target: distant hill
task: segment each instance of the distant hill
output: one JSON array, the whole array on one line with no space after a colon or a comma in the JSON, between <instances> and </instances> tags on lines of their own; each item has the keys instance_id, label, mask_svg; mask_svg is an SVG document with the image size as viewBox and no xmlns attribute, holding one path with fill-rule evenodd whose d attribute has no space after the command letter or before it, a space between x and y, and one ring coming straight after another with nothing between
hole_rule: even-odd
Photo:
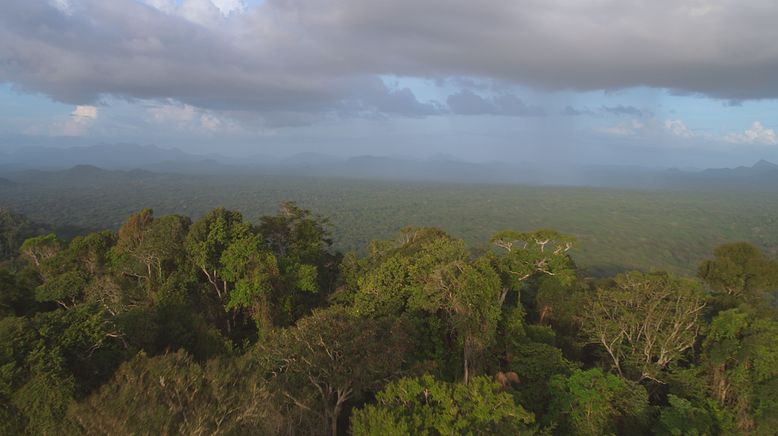
<instances>
[{"instance_id":1,"label":"distant hill","mask_svg":"<svg viewBox=\"0 0 778 436\"><path fill-rule=\"evenodd\" d=\"M149 145L123 144L101 144L92 146L63 148L43 147L24 147L12 153L0 156L0 165L6 167L44 169L59 169L71 167L77 165L90 165L112 169L126 169L141 168L163 162L195 162L208 159L208 157L186 153L176 148L167 149Z\"/></svg>"},{"instance_id":2,"label":"distant hill","mask_svg":"<svg viewBox=\"0 0 778 436\"><path fill-rule=\"evenodd\" d=\"M152 183L156 180L173 178L177 176L172 174L158 173L142 169L122 170L110 170L91 165L78 165L62 170L21 170L14 172L7 172L6 177L10 178L13 185L16 189L25 189L25 186L30 184L39 185L64 184L75 186L85 186L99 188L100 184L120 183L124 184L143 183Z\"/></svg>"},{"instance_id":3,"label":"distant hill","mask_svg":"<svg viewBox=\"0 0 778 436\"><path fill-rule=\"evenodd\" d=\"M35 183L38 178L91 182L98 180L138 180L153 179L161 174L216 175L249 175L256 174L377 180L540 185L545 186L581 186L629 189L742 189L778 190L778 165L762 159L751 166L699 170L646 168L637 166L601 165L560 165L548 163L467 162L458 160L454 157L440 154L428 159L367 155L344 158L318 153L300 153L280 160L270 156L258 154L241 159L225 157L213 154L203 155L189 154L180 150L130 144L104 144L89 147L55 148L25 148L10 154L0 155L0 187L9 187L16 183ZM35 173L44 169L48 174Z\"/></svg>"}]
</instances>

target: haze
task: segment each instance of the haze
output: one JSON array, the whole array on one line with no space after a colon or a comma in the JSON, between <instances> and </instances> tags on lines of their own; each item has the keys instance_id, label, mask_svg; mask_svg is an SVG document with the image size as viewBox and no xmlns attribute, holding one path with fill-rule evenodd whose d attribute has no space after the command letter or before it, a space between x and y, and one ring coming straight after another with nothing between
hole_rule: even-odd
<instances>
[{"instance_id":1,"label":"haze","mask_svg":"<svg viewBox=\"0 0 778 436\"><path fill-rule=\"evenodd\" d=\"M186 153L223 155L228 157L289 156L306 151L341 157L368 155L422 158L441 155L465 161L580 165L609 164L655 167L699 167L750 165L759 159L778 160L778 87L777 2L754 0L624 2L613 0L551 1L370 0L287 1L197 0L4 0L0 17L0 152L11 153L33 146L64 147L127 143L179 149Z\"/></svg>"}]
</instances>

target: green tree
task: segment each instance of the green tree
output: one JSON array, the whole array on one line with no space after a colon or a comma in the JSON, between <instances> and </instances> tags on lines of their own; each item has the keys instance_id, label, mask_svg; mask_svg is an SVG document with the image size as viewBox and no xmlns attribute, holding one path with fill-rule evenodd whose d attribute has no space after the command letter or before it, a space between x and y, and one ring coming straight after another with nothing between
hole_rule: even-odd
<instances>
[{"instance_id":1,"label":"green tree","mask_svg":"<svg viewBox=\"0 0 778 436\"><path fill-rule=\"evenodd\" d=\"M481 435L509 435L532 434L533 415L517 405L509 394L500 391L500 385L487 377L475 377L467 384L441 382L428 375L417 378L404 378L388 384L376 397L376 405L366 405L363 409L354 411L351 418L352 432L355 436L376 435L443 435L458 434Z\"/></svg>"},{"instance_id":2,"label":"green tree","mask_svg":"<svg viewBox=\"0 0 778 436\"><path fill-rule=\"evenodd\" d=\"M293 202L285 202L280 205L277 215L262 217L257 229L270 253L274 256L278 271L276 286L277 291L274 296L276 303L276 317L281 325L289 325L300 317L309 313L311 309L323 303L334 288L337 275L337 269L340 256L331 251L332 242L329 230L330 225L329 220L300 207Z\"/></svg>"},{"instance_id":3,"label":"green tree","mask_svg":"<svg viewBox=\"0 0 778 436\"><path fill-rule=\"evenodd\" d=\"M25 216L13 212L8 209L0 208L0 262L12 259L18 255L20 247L25 240L50 232L46 226L33 222Z\"/></svg>"},{"instance_id":4,"label":"green tree","mask_svg":"<svg viewBox=\"0 0 778 436\"><path fill-rule=\"evenodd\" d=\"M743 302L758 306L764 299L766 292L778 290L778 261L767 258L758 248L751 244L744 242L719 245L714 252L714 258L701 263L698 270L698 274L712 290L715 304L720 310L734 307Z\"/></svg>"},{"instance_id":5,"label":"green tree","mask_svg":"<svg viewBox=\"0 0 778 436\"><path fill-rule=\"evenodd\" d=\"M81 267L85 271L91 275L96 275L104 272L105 268L110 261L109 256L110 249L116 244L117 237L113 232L107 231L102 231L83 236L79 236L70 241L68 248L73 258Z\"/></svg>"},{"instance_id":6,"label":"green tree","mask_svg":"<svg viewBox=\"0 0 778 436\"><path fill-rule=\"evenodd\" d=\"M120 367L113 379L83 401L70 409L68 415L82 434L277 434L279 417L273 410L270 397L256 371L232 361L213 360L204 365L199 364L183 351L150 358L142 353Z\"/></svg>"},{"instance_id":7,"label":"green tree","mask_svg":"<svg viewBox=\"0 0 778 436\"><path fill-rule=\"evenodd\" d=\"M146 284L147 291L152 295L159 291L160 287L182 264L184 259L183 242L187 234L190 223L188 218L176 215L170 215L155 220L151 209L145 209L140 212L129 217L119 230L117 240L113 250L115 268L124 276L133 277Z\"/></svg>"},{"instance_id":8,"label":"green tree","mask_svg":"<svg viewBox=\"0 0 778 436\"><path fill-rule=\"evenodd\" d=\"M274 312L272 305L274 288L278 286L280 272L275 256L265 246L258 236L254 235L233 242L223 253L221 262L224 267L222 276L227 280L234 283L234 288L229 294L226 309L247 309L255 320L260 335L266 335L274 326L273 318Z\"/></svg>"},{"instance_id":9,"label":"green tree","mask_svg":"<svg viewBox=\"0 0 778 436\"><path fill-rule=\"evenodd\" d=\"M309 423L311 433L338 435L338 423L347 402L378 389L399 372L403 363L407 342L402 324L391 320L356 317L344 308L334 307L324 310L316 310L310 316L300 319L295 326L276 332L255 350L255 355L269 376L270 389L277 394L277 402L285 404L290 414L299 414L301 421Z\"/></svg>"},{"instance_id":10,"label":"green tree","mask_svg":"<svg viewBox=\"0 0 778 436\"><path fill-rule=\"evenodd\" d=\"M227 299L228 291L228 282L223 276L224 266L222 262L222 257L225 251L233 242L251 235L252 231L251 226L244 222L240 212L227 210L223 208L218 208L212 210L199 220L194 223L191 227L185 241L185 247L190 259L203 274L207 280L213 287L221 303Z\"/></svg>"},{"instance_id":11,"label":"green tree","mask_svg":"<svg viewBox=\"0 0 778 436\"><path fill-rule=\"evenodd\" d=\"M497 269L503 277L503 287L499 302L503 305L510 291L518 292L531 278L546 276L554 277L561 283L566 285L572 282L575 277L576 272L574 264L568 254L575 242L574 238L559 233L552 230L543 229L532 232L503 231L496 234L491 238L491 242L496 249L498 253L494 261ZM536 307L541 323L552 308L545 304L540 307ZM538 306L537 302L533 302L534 306Z\"/></svg>"},{"instance_id":12,"label":"green tree","mask_svg":"<svg viewBox=\"0 0 778 436\"><path fill-rule=\"evenodd\" d=\"M617 276L610 285L598 289L591 297L583 312L583 330L591 343L601 345L608 354L614 369L620 374L635 380L660 380L662 371L666 369L670 363L678 361L694 344L701 326L700 315L705 306L704 296L701 285L693 279L676 278L664 273L629 272Z\"/></svg>"},{"instance_id":13,"label":"green tree","mask_svg":"<svg viewBox=\"0 0 778 436\"><path fill-rule=\"evenodd\" d=\"M428 282L431 275L440 268L455 262L467 261L468 255L464 242L451 237L441 230L432 228L404 228L396 239L385 241L374 241L369 248L369 255L363 262L363 271L358 280L358 290L355 295L354 306L357 312L364 315L373 314L391 314L395 316L408 310L424 310L435 309L441 301L429 301Z\"/></svg>"},{"instance_id":14,"label":"green tree","mask_svg":"<svg viewBox=\"0 0 778 436\"><path fill-rule=\"evenodd\" d=\"M486 258L482 258L471 264L463 261L455 261L440 267L433 271L426 280L425 295L424 301L419 302L421 307L433 313L442 310L446 312L448 321L462 349L463 380L466 385L470 379L471 368L476 358L489 346L494 342L497 326L501 312L499 301L501 289L500 277Z\"/></svg>"},{"instance_id":15,"label":"green tree","mask_svg":"<svg viewBox=\"0 0 778 436\"><path fill-rule=\"evenodd\" d=\"M20 316L29 312L34 306L35 301L33 292L21 277L6 270L0 269L0 318L12 315Z\"/></svg>"},{"instance_id":16,"label":"green tree","mask_svg":"<svg viewBox=\"0 0 778 436\"><path fill-rule=\"evenodd\" d=\"M57 310L37 314L33 319L9 317L0 320L0 402L6 416L11 416L15 427L25 427L27 434L54 434L64 430L63 423L66 411L73 399L87 392L103 382L123 358L123 345L101 311L89 305L80 305L70 310Z\"/></svg>"},{"instance_id":17,"label":"green tree","mask_svg":"<svg viewBox=\"0 0 778 436\"><path fill-rule=\"evenodd\" d=\"M59 254L63 248L63 243L52 233L35 237L25 240L21 246L20 251L24 257L31 261L38 270L44 279L48 272L46 266L47 261L53 258Z\"/></svg>"},{"instance_id":18,"label":"green tree","mask_svg":"<svg viewBox=\"0 0 778 436\"><path fill-rule=\"evenodd\" d=\"M710 394L718 401L719 405L732 413L736 420L738 431L745 433L768 434L775 429L778 422L778 363L778 324L773 319L756 317L742 309L729 309L719 313L712 321L707 335L703 341L701 361L709 380Z\"/></svg>"},{"instance_id":19,"label":"green tree","mask_svg":"<svg viewBox=\"0 0 778 436\"><path fill-rule=\"evenodd\" d=\"M550 383L553 399L547 420L556 423L559 434L587 435L620 434L635 434L643 425L647 416L648 408L647 393L641 385L628 381L595 368L586 371L577 370L567 377L559 375L553 377Z\"/></svg>"},{"instance_id":20,"label":"green tree","mask_svg":"<svg viewBox=\"0 0 778 436\"><path fill-rule=\"evenodd\" d=\"M717 423L716 416L711 411L704 407L699 407L688 400L670 394L668 397L668 406L661 409L660 415L655 433L659 435L676 436L710 436L723 433L717 427Z\"/></svg>"},{"instance_id":21,"label":"green tree","mask_svg":"<svg viewBox=\"0 0 778 436\"><path fill-rule=\"evenodd\" d=\"M35 293L35 297L37 301L42 302L52 301L66 309L73 307L82 294L87 283L88 278L85 273L77 270L70 270L54 277L36 288Z\"/></svg>"}]
</instances>

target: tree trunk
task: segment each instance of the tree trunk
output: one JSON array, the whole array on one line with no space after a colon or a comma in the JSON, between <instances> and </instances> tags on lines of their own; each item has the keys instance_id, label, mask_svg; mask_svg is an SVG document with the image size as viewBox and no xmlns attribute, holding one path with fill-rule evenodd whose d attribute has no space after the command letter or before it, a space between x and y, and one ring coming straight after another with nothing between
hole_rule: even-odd
<instances>
[{"instance_id":1,"label":"tree trunk","mask_svg":"<svg viewBox=\"0 0 778 436\"><path fill-rule=\"evenodd\" d=\"M337 436L337 432L338 418L339 413L336 410L330 417L330 435L333 436Z\"/></svg>"},{"instance_id":2,"label":"tree trunk","mask_svg":"<svg viewBox=\"0 0 778 436\"><path fill-rule=\"evenodd\" d=\"M463 355L464 377L464 381L463 379L464 384L468 384L469 378L469 369L468 348L466 344L465 344L463 348Z\"/></svg>"}]
</instances>

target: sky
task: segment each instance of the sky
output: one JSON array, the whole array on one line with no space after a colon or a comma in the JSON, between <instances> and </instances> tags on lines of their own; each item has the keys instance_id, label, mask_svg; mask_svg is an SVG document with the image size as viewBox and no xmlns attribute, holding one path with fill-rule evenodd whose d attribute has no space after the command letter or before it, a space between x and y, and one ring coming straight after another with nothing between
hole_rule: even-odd
<instances>
[{"instance_id":1,"label":"sky","mask_svg":"<svg viewBox=\"0 0 778 436\"><path fill-rule=\"evenodd\" d=\"M500 161L554 164L609 164L660 167L698 167L748 165L759 159L778 160L778 8L772 0L84 0L3 0L0 16L0 153L31 146L67 147L105 143L133 143L229 156L282 155L311 152L340 156L377 155L423 158L442 156L471 161Z\"/></svg>"}]
</instances>

